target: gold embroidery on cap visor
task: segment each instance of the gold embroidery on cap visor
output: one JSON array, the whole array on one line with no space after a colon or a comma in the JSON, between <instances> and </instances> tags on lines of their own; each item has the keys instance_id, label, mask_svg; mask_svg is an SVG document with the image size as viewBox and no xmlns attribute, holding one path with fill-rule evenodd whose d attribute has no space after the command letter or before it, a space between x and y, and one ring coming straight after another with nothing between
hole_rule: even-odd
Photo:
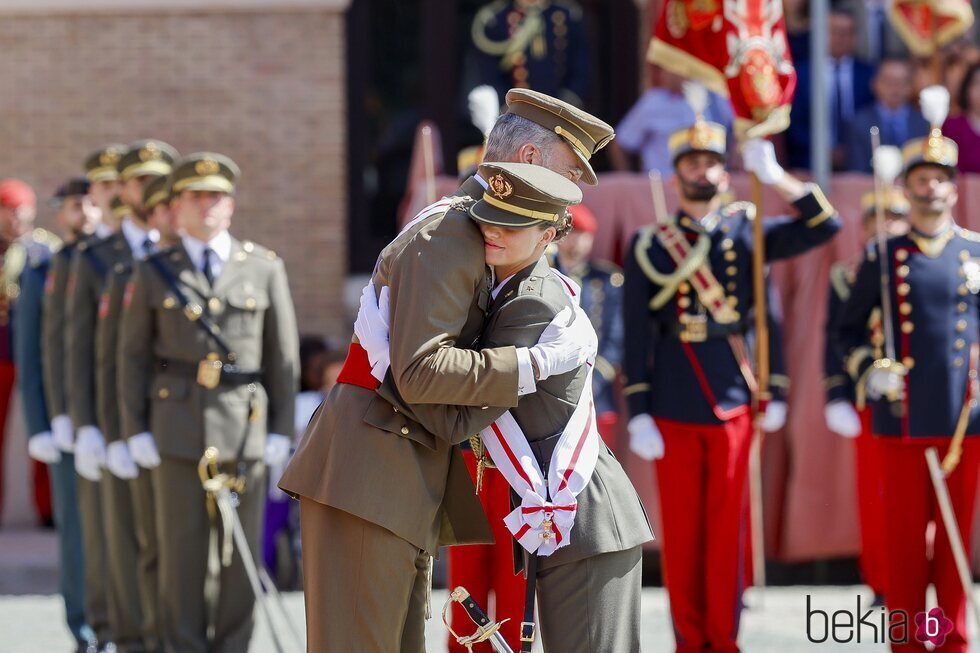
<instances>
[{"instance_id":1,"label":"gold embroidery on cap visor","mask_svg":"<svg viewBox=\"0 0 980 653\"><path fill-rule=\"evenodd\" d=\"M168 198L170 194L169 189L164 188L150 196L145 203L145 209L149 211Z\"/></svg>"},{"instance_id":2,"label":"gold embroidery on cap visor","mask_svg":"<svg viewBox=\"0 0 980 653\"><path fill-rule=\"evenodd\" d=\"M86 177L90 182L109 181L114 181L119 179L119 173L114 163L113 165L101 166L89 170L85 172Z\"/></svg>"},{"instance_id":3,"label":"gold embroidery on cap visor","mask_svg":"<svg viewBox=\"0 0 980 653\"><path fill-rule=\"evenodd\" d=\"M171 174L172 166L164 160L160 159L155 159L131 165L123 169L119 174L120 179L124 182L135 177L152 175L159 176Z\"/></svg>"},{"instance_id":4,"label":"gold embroidery on cap visor","mask_svg":"<svg viewBox=\"0 0 980 653\"><path fill-rule=\"evenodd\" d=\"M185 190L193 190L223 192L231 194L234 189L233 183L225 177L215 174L216 175L198 176L187 177L176 181L173 186L173 194L175 195Z\"/></svg>"},{"instance_id":5,"label":"gold embroidery on cap visor","mask_svg":"<svg viewBox=\"0 0 980 653\"><path fill-rule=\"evenodd\" d=\"M478 221L483 223L505 227L529 227L540 222L557 223L564 213L554 213L535 210L515 205L511 203L501 201L485 193L481 201L476 203L470 210L471 215ZM493 209L498 209L508 214L506 218L502 216L495 218ZM482 204L486 204L490 211L484 213ZM528 218L524 221L516 220L515 216Z\"/></svg>"}]
</instances>

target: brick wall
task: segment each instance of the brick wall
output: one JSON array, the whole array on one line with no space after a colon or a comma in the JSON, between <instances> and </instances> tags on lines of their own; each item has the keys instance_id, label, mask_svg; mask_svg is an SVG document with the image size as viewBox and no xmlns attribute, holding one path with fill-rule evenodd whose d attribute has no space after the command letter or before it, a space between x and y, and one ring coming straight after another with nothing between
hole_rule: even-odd
<instances>
[{"instance_id":1,"label":"brick wall","mask_svg":"<svg viewBox=\"0 0 980 653\"><path fill-rule=\"evenodd\" d=\"M234 9L224 2L196 3L186 0L170 5L149 0L127 0L125 14L110 0L82 3L34 2L8 0L0 10L0 176L21 176L45 199L64 178L79 173L86 153L107 141L127 142L151 136L171 143L183 153L209 149L230 155L242 168L233 233L275 249L286 261L301 330L342 337L350 325L343 312L342 287L346 275L345 54L344 1L326 0L286 3L250 1ZM39 225L51 228L54 211L45 205L39 209Z\"/></svg>"}]
</instances>

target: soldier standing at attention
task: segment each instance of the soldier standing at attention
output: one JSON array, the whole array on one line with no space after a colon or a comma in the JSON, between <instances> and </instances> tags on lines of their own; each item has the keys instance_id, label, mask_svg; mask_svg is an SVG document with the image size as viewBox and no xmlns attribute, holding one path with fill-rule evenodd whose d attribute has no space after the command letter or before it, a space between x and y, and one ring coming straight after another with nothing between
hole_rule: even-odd
<instances>
[{"instance_id":1,"label":"soldier standing at attention","mask_svg":"<svg viewBox=\"0 0 980 653\"><path fill-rule=\"evenodd\" d=\"M105 546L109 629L118 648L123 651L143 651L143 611L137 574L133 573L138 564L138 549L128 477L134 476L135 466L126 445L117 441L117 434L98 420L99 382L104 380L96 364L96 338L100 302L110 274L152 249L158 234L147 228L141 214L143 185L152 178L168 173L177 154L173 148L162 141L148 140L132 144L116 163L121 185L119 198L129 210L116 232L102 240L82 242L73 261L67 293L67 378L71 391L68 397L69 412L77 434L75 454L76 469L82 477L80 485L96 485L100 492L89 511L102 510L103 516L97 546ZM101 469L110 462L111 475L103 478ZM82 526L88 528L87 519Z\"/></svg>"},{"instance_id":2,"label":"soldier standing at attention","mask_svg":"<svg viewBox=\"0 0 980 653\"><path fill-rule=\"evenodd\" d=\"M980 415L975 408L978 363L978 314L980 310L980 234L956 226L952 213L958 199L955 177L958 154L956 143L943 135L940 128L948 108L948 96L929 88L923 90L923 113L934 127L927 138L911 140L903 148L903 183L910 206L908 234L889 238L886 249L891 313L882 316L883 326L891 322L893 359L876 355L866 327L873 311L882 305L881 263L877 248L869 245L837 324L837 334L858 401L871 400L871 427L875 438L883 491L886 607L904 611L910 620L925 609L928 584L935 586L936 602L953 625L940 650L959 653L967 652L966 594L958 576L950 542L940 515L924 452L935 445L943 459L964 435L955 468L944 470L953 511L966 552L972 550L970 544L980 458L976 437L980 432ZM925 651L924 646L909 635L911 642L891 645L894 652ZM936 525L931 557L927 549L926 531L933 520Z\"/></svg>"},{"instance_id":3,"label":"soldier standing at attention","mask_svg":"<svg viewBox=\"0 0 980 653\"><path fill-rule=\"evenodd\" d=\"M73 454L61 449L53 436L47 408L44 367L47 326L43 306L47 301L47 279L54 281L49 269L65 249L72 249L78 239L93 233L100 220L99 211L88 198L89 182L84 176L70 180L58 188L52 202L57 206L57 221L66 242L52 258L44 258L25 270L21 278L21 292L15 319L15 344L20 389L29 433L28 448L33 459L47 462L51 481L54 516L58 534L60 591L64 600L67 625L81 652L96 648L96 638L85 617L84 586L84 565Z\"/></svg>"},{"instance_id":4,"label":"soldier standing at attention","mask_svg":"<svg viewBox=\"0 0 980 653\"><path fill-rule=\"evenodd\" d=\"M752 376L748 340L751 335L753 230L754 206L741 202L723 205L720 195L728 189L729 177L724 165L726 142L724 127L698 119L693 126L671 135L670 146L680 204L678 213L638 232L626 255L624 292L626 394L631 418L629 423L630 449L647 460L656 460L663 521L663 559L678 652L736 651L743 582L748 462L752 433ZM793 179L777 164L771 142L754 140L744 146L745 167L793 203L797 216L764 221L766 261L796 256L830 239L839 230L839 221L818 187Z\"/></svg>"},{"instance_id":5,"label":"soldier standing at attention","mask_svg":"<svg viewBox=\"0 0 980 653\"><path fill-rule=\"evenodd\" d=\"M252 632L255 597L240 559L247 552L237 550L228 567L209 557L209 537L231 537L222 524L209 520L208 506L197 468L206 447L218 448L220 468L245 483L238 488L238 513L254 557L258 552L265 495L266 464L282 463L289 454L298 374L298 333L284 265L275 253L251 242L234 239L228 231L236 205L232 197L239 168L227 156L211 153L197 153L179 161L172 174L172 208L183 233L181 243L137 263L123 298L119 377L123 435L142 466L152 468L158 531L161 629L167 653L203 653L207 651L247 651Z\"/></svg>"}]
</instances>

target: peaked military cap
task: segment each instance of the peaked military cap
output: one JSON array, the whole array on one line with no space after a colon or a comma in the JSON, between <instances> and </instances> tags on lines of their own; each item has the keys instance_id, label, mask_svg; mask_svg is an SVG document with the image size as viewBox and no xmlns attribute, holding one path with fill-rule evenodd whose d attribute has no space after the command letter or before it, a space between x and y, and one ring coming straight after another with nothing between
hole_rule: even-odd
<instances>
[{"instance_id":1,"label":"peaked military cap","mask_svg":"<svg viewBox=\"0 0 980 653\"><path fill-rule=\"evenodd\" d=\"M114 181L119 179L118 165L120 160L129 148L125 144L113 143L104 146L89 154L84 163L86 177L93 183L101 181Z\"/></svg>"},{"instance_id":2,"label":"peaked military cap","mask_svg":"<svg viewBox=\"0 0 980 653\"><path fill-rule=\"evenodd\" d=\"M156 176L166 175L170 173L174 163L179 156L177 150L163 141L148 139L131 144L119 161L117 165L120 180L125 182L134 177L151 175Z\"/></svg>"},{"instance_id":3,"label":"peaked military cap","mask_svg":"<svg viewBox=\"0 0 980 653\"><path fill-rule=\"evenodd\" d=\"M485 163L479 168L480 176L489 183L482 198L471 207L470 214L477 222L506 227L528 227L539 224L556 224L566 216L568 205L579 204L582 199L581 189L568 179L542 166L520 163Z\"/></svg>"},{"instance_id":4,"label":"peaked military cap","mask_svg":"<svg viewBox=\"0 0 980 653\"><path fill-rule=\"evenodd\" d=\"M668 148L672 162L675 166L680 157L686 154L694 152L706 152L715 154L723 158L726 153L726 143L727 139L725 127L718 123L710 122L703 119L697 119L691 126L674 132L668 139Z\"/></svg>"},{"instance_id":5,"label":"peaked military cap","mask_svg":"<svg viewBox=\"0 0 980 653\"><path fill-rule=\"evenodd\" d=\"M239 167L228 157L221 154L209 152L200 152L189 155L178 162L171 177L173 194L177 195L186 190L211 191L229 193L234 193L235 183L240 173Z\"/></svg>"},{"instance_id":6,"label":"peaked military cap","mask_svg":"<svg viewBox=\"0 0 980 653\"><path fill-rule=\"evenodd\" d=\"M945 168L951 176L956 174L958 161L958 147L955 141L943 135L940 127L933 127L926 137L909 140L902 148L903 168L903 176L907 176L914 168L924 165L935 165Z\"/></svg>"},{"instance_id":7,"label":"peaked military cap","mask_svg":"<svg viewBox=\"0 0 980 653\"><path fill-rule=\"evenodd\" d=\"M51 203L56 206L60 206L63 202L65 198L73 196L82 196L87 195L91 183L87 177L78 176L72 178L59 186L52 198Z\"/></svg>"},{"instance_id":8,"label":"peaked military cap","mask_svg":"<svg viewBox=\"0 0 980 653\"><path fill-rule=\"evenodd\" d=\"M566 141L583 164L582 180L587 184L596 185L598 181L590 163L591 157L614 138L614 130L610 125L588 113L556 98L529 89L513 88L506 95L507 113L519 115L557 134Z\"/></svg>"},{"instance_id":9,"label":"peaked military cap","mask_svg":"<svg viewBox=\"0 0 980 653\"><path fill-rule=\"evenodd\" d=\"M160 176L153 179L144 187L143 198L144 207L147 212L151 211L160 203L167 201L171 198L171 176Z\"/></svg>"}]
</instances>

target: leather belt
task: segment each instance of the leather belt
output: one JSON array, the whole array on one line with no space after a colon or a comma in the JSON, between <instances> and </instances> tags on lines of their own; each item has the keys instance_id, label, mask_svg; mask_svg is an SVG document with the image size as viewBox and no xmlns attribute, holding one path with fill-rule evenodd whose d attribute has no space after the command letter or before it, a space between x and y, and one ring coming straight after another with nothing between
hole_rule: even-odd
<instances>
[{"instance_id":1,"label":"leather belt","mask_svg":"<svg viewBox=\"0 0 980 653\"><path fill-rule=\"evenodd\" d=\"M720 324L709 319L707 323L699 324L694 329L690 323L686 324L677 322L667 325L664 335L681 339L687 342L702 342L709 339L724 339L734 335L744 335L747 331L747 327L744 323Z\"/></svg>"},{"instance_id":2,"label":"leather belt","mask_svg":"<svg viewBox=\"0 0 980 653\"><path fill-rule=\"evenodd\" d=\"M263 370L246 370L229 363L224 363L221 367L221 372L219 384L229 386L238 386L261 382ZM158 359L157 364L160 371L174 372L180 375L195 377L199 370L199 363L169 359Z\"/></svg>"}]
</instances>

